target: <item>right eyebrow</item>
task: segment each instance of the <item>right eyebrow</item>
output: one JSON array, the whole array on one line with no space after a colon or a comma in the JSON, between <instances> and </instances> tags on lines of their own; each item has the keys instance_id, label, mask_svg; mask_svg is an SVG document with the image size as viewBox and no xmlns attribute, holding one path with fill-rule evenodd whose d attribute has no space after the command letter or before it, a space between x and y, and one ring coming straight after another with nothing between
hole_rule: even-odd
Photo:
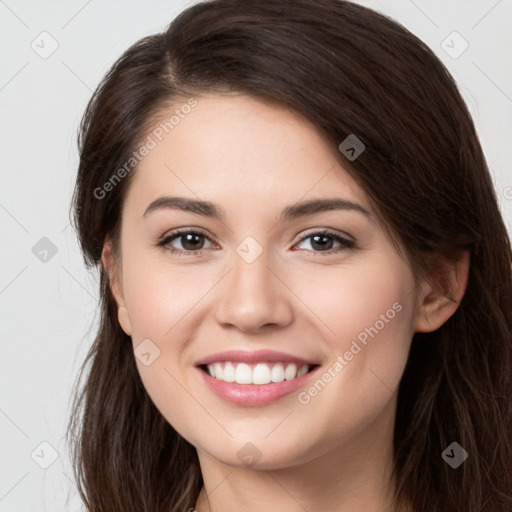
<instances>
[{"instance_id":1,"label":"right eyebrow","mask_svg":"<svg viewBox=\"0 0 512 512\"><path fill-rule=\"evenodd\" d=\"M175 197L163 196L155 200L148 206L143 215L143 218L153 211L161 209L176 209L184 211L189 211L196 214L221 220L225 218L225 215L223 211L212 203L207 201L196 200L180 197Z\"/></svg>"}]
</instances>

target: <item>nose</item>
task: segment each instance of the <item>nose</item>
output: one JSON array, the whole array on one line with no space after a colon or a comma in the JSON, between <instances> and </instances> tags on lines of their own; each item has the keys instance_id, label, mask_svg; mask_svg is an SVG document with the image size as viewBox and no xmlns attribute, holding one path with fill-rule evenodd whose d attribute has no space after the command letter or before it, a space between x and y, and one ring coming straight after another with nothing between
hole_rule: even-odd
<instances>
[{"instance_id":1,"label":"nose","mask_svg":"<svg viewBox=\"0 0 512 512\"><path fill-rule=\"evenodd\" d=\"M293 312L291 300L293 294L286 285L284 276L280 275L279 269L269 261L269 252L264 250L255 261L249 263L236 253L233 257L233 266L223 281L222 288L218 290L216 316L217 322L225 327L228 325L235 326L243 332L257 332L263 328L275 327L280 328L287 326L293 319Z\"/></svg>"}]
</instances>

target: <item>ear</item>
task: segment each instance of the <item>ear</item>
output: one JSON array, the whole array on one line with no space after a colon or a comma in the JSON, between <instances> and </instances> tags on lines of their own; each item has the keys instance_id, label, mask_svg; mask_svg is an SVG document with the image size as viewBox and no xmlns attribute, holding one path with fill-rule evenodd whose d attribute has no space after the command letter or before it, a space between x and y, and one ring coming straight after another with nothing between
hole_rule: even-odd
<instances>
[{"instance_id":1,"label":"ear","mask_svg":"<svg viewBox=\"0 0 512 512\"><path fill-rule=\"evenodd\" d=\"M421 290L415 322L415 332L431 332L436 330L448 320L455 312L466 290L469 271L470 260L469 251L464 251L457 261L448 263L446 270L447 279L443 280L444 286L439 283L435 284L429 283L425 281L421 284Z\"/></svg>"},{"instance_id":2,"label":"ear","mask_svg":"<svg viewBox=\"0 0 512 512\"><path fill-rule=\"evenodd\" d=\"M111 240L109 238L105 243L103 247L101 259L109 280L109 285L118 307L118 320L124 332L129 336L131 336L132 331L129 317L124 300L124 297L122 283L122 275L119 266L119 262L115 261Z\"/></svg>"}]
</instances>

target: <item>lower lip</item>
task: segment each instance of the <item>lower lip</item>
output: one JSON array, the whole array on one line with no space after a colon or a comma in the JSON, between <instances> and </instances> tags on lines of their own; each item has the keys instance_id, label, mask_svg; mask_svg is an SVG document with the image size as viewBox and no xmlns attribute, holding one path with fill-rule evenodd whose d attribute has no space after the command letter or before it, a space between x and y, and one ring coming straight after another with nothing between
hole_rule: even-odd
<instances>
[{"instance_id":1,"label":"lower lip","mask_svg":"<svg viewBox=\"0 0 512 512\"><path fill-rule=\"evenodd\" d=\"M272 403L287 395L296 391L304 385L319 368L319 366L308 373L299 377L289 381L285 380L279 383L273 383L261 385L229 383L212 377L200 368L196 367L210 390L219 397L231 403L241 406L260 406Z\"/></svg>"}]
</instances>

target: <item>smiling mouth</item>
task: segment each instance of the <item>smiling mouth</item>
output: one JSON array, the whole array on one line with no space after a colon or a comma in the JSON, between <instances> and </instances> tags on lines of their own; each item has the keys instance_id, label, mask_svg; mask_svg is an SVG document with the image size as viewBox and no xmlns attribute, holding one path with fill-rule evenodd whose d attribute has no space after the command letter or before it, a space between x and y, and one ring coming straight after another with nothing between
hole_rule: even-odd
<instances>
[{"instance_id":1,"label":"smiling mouth","mask_svg":"<svg viewBox=\"0 0 512 512\"><path fill-rule=\"evenodd\" d=\"M318 364L308 364L298 365L294 363L288 363L280 362L249 364L241 362L224 361L220 361L206 365L199 365L199 368L208 375L213 378L220 381L231 383L253 385L262 385L276 383L293 380L309 373L318 367Z\"/></svg>"}]
</instances>

